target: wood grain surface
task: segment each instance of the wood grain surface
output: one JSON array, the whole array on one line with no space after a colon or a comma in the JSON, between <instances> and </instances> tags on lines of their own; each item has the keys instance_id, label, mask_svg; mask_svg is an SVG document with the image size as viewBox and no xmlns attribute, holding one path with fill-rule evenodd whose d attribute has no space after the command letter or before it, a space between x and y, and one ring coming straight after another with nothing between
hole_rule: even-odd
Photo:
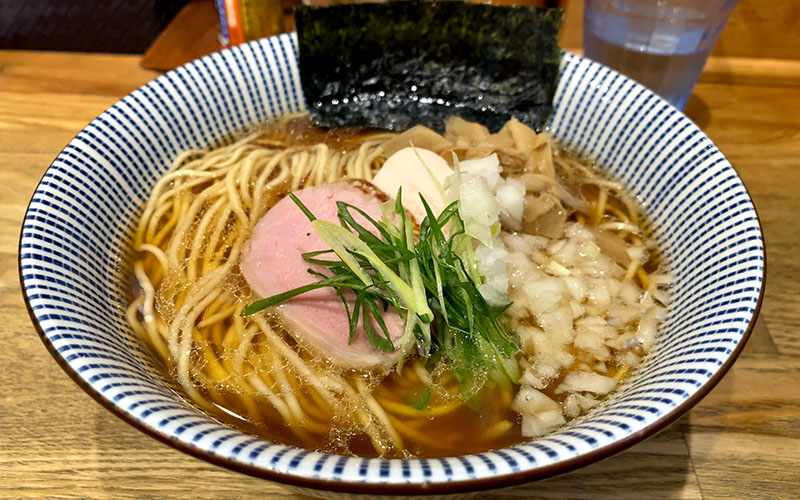
<instances>
[{"instance_id":1,"label":"wood grain surface","mask_svg":"<svg viewBox=\"0 0 800 500\"><path fill-rule=\"evenodd\" d=\"M664 432L612 458L563 476L480 497L494 499L632 499L655 498L708 499L764 499L797 498L800 475L800 262L797 256L800 243L800 159L800 81L784 78L786 66L799 61L756 62L719 60L728 68L727 78L703 78L689 101L687 112L721 148L744 179L761 217L768 250L768 276L765 301L753 335L740 359L715 390L696 407ZM90 120L128 92L158 75L139 68L139 57L0 51L0 362L3 377L0 396L0 498L299 498L275 484L235 473L189 457L138 432L103 409L70 380L49 355L29 322L20 292L16 260L19 229L27 203L41 175L62 147Z\"/></svg>"}]
</instances>

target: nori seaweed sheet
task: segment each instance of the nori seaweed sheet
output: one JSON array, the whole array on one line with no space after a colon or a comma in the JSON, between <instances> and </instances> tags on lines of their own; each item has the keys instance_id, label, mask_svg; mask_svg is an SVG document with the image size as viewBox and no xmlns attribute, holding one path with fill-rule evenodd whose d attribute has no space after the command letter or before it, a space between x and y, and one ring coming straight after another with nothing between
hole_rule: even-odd
<instances>
[{"instance_id":1,"label":"nori seaweed sheet","mask_svg":"<svg viewBox=\"0 0 800 500\"><path fill-rule=\"evenodd\" d=\"M300 6L294 11L298 33L301 80L310 114L316 124L326 127L355 126L402 130L419 123L441 132L445 118L455 115L481 123L496 132L512 116L540 131L552 112L552 101L556 86L561 55L557 37L564 11L521 6L495 6L454 1L436 2L402 1L377 4L350 4L327 7Z\"/></svg>"}]
</instances>

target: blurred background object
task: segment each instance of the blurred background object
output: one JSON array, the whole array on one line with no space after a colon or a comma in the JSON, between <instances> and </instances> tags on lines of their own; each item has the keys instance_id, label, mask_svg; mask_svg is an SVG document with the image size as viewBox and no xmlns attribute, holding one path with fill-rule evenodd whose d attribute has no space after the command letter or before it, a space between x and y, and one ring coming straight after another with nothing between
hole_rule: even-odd
<instances>
[{"instance_id":1,"label":"blurred background object","mask_svg":"<svg viewBox=\"0 0 800 500\"><path fill-rule=\"evenodd\" d=\"M219 20L220 32L220 44L227 48L261 38L280 34L285 31L284 11L281 0L215 0Z\"/></svg>"},{"instance_id":2,"label":"blurred background object","mask_svg":"<svg viewBox=\"0 0 800 500\"><path fill-rule=\"evenodd\" d=\"M189 0L0 0L0 49L16 49L119 53L142 53Z\"/></svg>"},{"instance_id":3,"label":"blurred background object","mask_svg":"<svg viewBox=\"0 0 800 500\"><path fill-rule=\"evenodd\" d=\"M146 68L165 71L222 48L218 40L219 22L214 0L0 0L0 49L22 49L119 53L144 53L140 63ZM796 61L800 52L800 0L740 0L713 50L701 80L726 81L734 68L738 75L749 74L752 81L764 80L758 65L778 66L784 81L796 78L795 66L790 61ZM581 54L584 0L555 0L567 12L560 39L563 48ZM284 31L294 31L294 24L290 9L301 0L281 0L284 14ZM554 0L492 0L499 4L540 4Z\"/></svg>"},{"instance_id":4,"label":"blurred background object","mask_svg":"<svg viewBox=\"0 0 800 500\"><path fill-rule=\"evenodd\" d=\"M567 0L464 0L476 3L487 3L495 5L526 5L540 7L563 7ZM326 6L350 3L379 3L393 0L302 0L303 5Z\"/></svg>"}]
</instances>

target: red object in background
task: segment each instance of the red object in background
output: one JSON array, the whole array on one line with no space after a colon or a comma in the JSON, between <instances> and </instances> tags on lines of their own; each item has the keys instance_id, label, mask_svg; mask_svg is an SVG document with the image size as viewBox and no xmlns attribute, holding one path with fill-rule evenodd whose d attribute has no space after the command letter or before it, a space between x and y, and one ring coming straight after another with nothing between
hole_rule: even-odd
<instances>
[{"instance_id":1,"label":"red object in background","mask_svg":"<svg viewBox=\"0 0 800 500\"><path fill-rule=\"evenodd\" d=\"M281 0L215 0L220 26L220 41L224 47L230 47L261 38L278 34L284 32L284 15Z\"/></svg>"}]
</instances>

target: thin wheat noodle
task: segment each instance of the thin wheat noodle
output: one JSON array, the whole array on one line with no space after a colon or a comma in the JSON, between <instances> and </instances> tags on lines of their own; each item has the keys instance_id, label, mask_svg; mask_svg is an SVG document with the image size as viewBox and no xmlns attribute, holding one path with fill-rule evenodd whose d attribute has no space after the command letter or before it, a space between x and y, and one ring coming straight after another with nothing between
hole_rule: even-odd
<instances>
[{"instance_id":1,"label":"thin wheat noodle","mask_svg":"<svg viewBox=\"0 0 800 500\"><path fill-rule=\"evenodd\" d=\"M253 421L267 418L259 409L259 402L264 400L308 447L319 441L311 436L324 434L344 406L354 428L368 437L378 454L403 451L404 437L432 449L444 449L452 443L427 437L403 419L447 415L465 406L454 374L437 370L430 374L419 361L376 391L374 380L368 386L362 377L334 370L323 360L314 359L311 353L264 312L242 319L241 310L254 297L238 271L238 260L257 221L287 191L349 177L369 180L386 159L382 143L394 134L373 135L349 151L339 151L325 144L291 145L256 132L230 145L211 151L188 151L180 154L154 187L134 235L134 274L141 292L124 311L135 332L172 368L184 391L204 409L212 405L206 397L236 398ZM538 179L547 183L549 192L567 206L586 213L592 222L599 223L606 213L619 213L619 221L600 226L600 230L615 231L640 246L637 214L624 194L616 197L629 213L606 201L609 193L620 193L618 184L591 176L587 183L598 186L598 195L593 206L569 192L555 177L556 169L579 172L587 168L562 155L553 156L549 140L543 135L535 136L530 150L522 152L512 148L511 132L507 137L467 147L460 143L453 147L469 159L497 152L509 167L535 165ZM385 387L406 391L420 385L435 388L437 403L418 411ZM646 287L652 283L637 260L626 271L626 277L640 281ZM488 435L502 435L514 424L503 419L487 429ZM451 151L440 151L444 158Z\"/></svg>"},{"instance_id":2,"label":"thin wheat noodle","mask_svg":"<svg viewBox=\"0 0 800 500\"><path fill-rule=\"evenodd\" d=\"M398 418L390 415L386 415L392 427L396 428L398 433L410 438L415 441L432 449L444 450L452 446L452 443L448 440L441 440L433 439L429 436L428 436L408 425Z\"/></svg>"},{"instance_id":3,"label":"thin wheat noodle","mask_svg":"<svg viewBox=\"0 0 800 500\"><path fill-rule=\"evenodd\" d=\"M158 333L156 325L156 317L154 308L155 290L144 270L141 261L134 263L134 273L143 291L142 300L142 317L147 335L151 343L163 358L169 350L163 339Z\"/></svg>"},{"instance_id":4,"label":"thin wheat noodle","mask_svg":"<svg viewBox=\"0 0 800 500\"><path fill-rule=\"evenodd\" d=\"M294 350L275 334L274 330L267 324L263 317L257 316L255 319L264 334L273 346L278 349L287 361L304 376L307 377L310 383L317 388L321 396L330 404L336 404L335 398L330 391L341 392L346 384L343 380L331 381L331 376L319 377L313 372Z\"/></svg>"},{"instance_id":5,"label":"thin wheat noodle","mask_svg":"<svg viewBox=\"0 0 800 500\"><path fill-rule=\"evenodd\" d=\"M434 417L444 415L452 412L462 407L463 403L460 401L454 401L450 403L440 405L430 406L422 410L418 410L410 406L406 402L401 403L385 397L378 397L377 399L384 408L394 414L412 417Z\"/></svg>"},{"instance_id":6,"label":"thin wheat noodle","mask_svg":"<svg viewBox=\"0 0 800 500\"><path fill-rule=\"evenodd\" d=\"M359 393L365 398L367 406L370 410L384 427L395 447L400 450L404 449L403 440L396 430L385 411L378 403L375 399L366 389L365 383L361 377L355 377L355 382Z\"/></svg>"}]
</instances>

